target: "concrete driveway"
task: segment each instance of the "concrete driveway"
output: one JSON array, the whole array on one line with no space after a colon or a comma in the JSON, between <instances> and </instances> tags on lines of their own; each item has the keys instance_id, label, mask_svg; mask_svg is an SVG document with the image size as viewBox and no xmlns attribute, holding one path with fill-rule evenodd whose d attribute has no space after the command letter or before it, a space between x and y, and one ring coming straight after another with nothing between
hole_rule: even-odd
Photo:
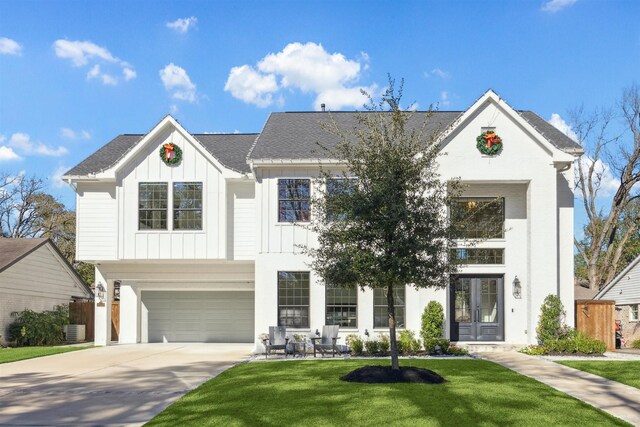
<instances>
[{"instance_id":1,"label":"concrete driveway","mask_svg":"<svg viewBox=\"0 0 640 427\"><path fill-rule=\"evenodd\" d=\"M0 425L139 425L149 420L185 393L240 361L247 359L253 344L181 344L154 344L120 345L101 347L0 365Z\"/></svg>"}]
</instances>

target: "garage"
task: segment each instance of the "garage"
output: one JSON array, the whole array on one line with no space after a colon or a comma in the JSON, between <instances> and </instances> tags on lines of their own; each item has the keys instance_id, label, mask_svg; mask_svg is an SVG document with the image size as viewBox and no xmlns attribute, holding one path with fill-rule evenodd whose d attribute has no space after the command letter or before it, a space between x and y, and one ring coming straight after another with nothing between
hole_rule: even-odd
<instances>
[{"instance_id":1,"label":"garage","mask_svg":"<svg viewBox=\"0 0 640 427\"><path fill-rule=\"evenodd\" d=\"M254 292L250 291L142 291L142 318L143 338L145 326L148 333L148 342L254 342Z\"/></svg>"}]
</instances>

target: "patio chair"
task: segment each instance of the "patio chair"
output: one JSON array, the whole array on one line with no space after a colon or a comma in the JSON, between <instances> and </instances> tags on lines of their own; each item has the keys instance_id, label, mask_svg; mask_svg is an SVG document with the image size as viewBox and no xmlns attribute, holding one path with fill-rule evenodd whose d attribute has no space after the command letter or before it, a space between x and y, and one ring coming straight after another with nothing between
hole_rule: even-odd
<instances>
[{"instance_id":1,"label":"patio chair","mask_svg":"<svg viewBox=\"0 0 640 427\"><path fill-rule=\"evenodd\" d=\"M286 326L269 326L269 338L262 341L265 347L265 359L267 359L269 353L273 350L283 350L286 358L287 354L287 348L289 339L286 335Z\"/></svg>"},{"instance_id":2,"label":"patio chair","mask_svg":"<svg viewBox=\"0 0 640 427\"><path fill-rule=\"evenodd\" d=\"M322 337L312 337L311 339L313 343L314 351L314 357L316 357L316 351L320 352L323 356L330 351L334 358L336 353L340 354L349 353L349 348L345 345L337 345L339 326L337 325L324 325L322 329Z\"/></svg>"}]
</instances>

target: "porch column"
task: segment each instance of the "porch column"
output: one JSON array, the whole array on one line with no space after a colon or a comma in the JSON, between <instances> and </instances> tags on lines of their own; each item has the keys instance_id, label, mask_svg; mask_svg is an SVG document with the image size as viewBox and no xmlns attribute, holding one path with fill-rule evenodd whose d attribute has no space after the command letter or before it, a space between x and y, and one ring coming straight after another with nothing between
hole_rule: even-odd
<instances>
[{"instance_id":1,"label":"porch column","mask_svg":"<svg viewBox=\"0 0 640 427\"><path fill-rule=\"evenodd\" d=\"M120 289L120 320L119 343L131 344L140 342L140 292L133 283L122 282Z\"/></svg>"},{"instance_id":2,"label":"porch column","mask_svg":"<svg viewBox=\"0 0 640 427\"><path fill-rule=\"evenodd\" d=\"M110 345L111 341L111 309L113 289L113 281L106 278L102 273L97 265L95 267L95 281L96 285L95 294L94 345L99 346L103 346Z\"/></svg>"}]
</instances>

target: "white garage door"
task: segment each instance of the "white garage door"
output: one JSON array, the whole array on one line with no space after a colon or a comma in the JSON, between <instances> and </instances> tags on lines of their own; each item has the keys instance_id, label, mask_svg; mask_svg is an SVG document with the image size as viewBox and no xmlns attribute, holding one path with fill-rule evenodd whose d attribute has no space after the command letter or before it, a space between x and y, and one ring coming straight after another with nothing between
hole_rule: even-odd
<instances>
[{"instance_id":1,"label":"white garage door","mask_svg":"<svg viewBox=\"0 0 640 427\"><path fill-rule=\"evenodd\" d=\"M148 313L148 342L254 342L254 292L244 292L218 291L213 292L185 291L142 291L142 301Z\"/></svg>"}]
</instances>

